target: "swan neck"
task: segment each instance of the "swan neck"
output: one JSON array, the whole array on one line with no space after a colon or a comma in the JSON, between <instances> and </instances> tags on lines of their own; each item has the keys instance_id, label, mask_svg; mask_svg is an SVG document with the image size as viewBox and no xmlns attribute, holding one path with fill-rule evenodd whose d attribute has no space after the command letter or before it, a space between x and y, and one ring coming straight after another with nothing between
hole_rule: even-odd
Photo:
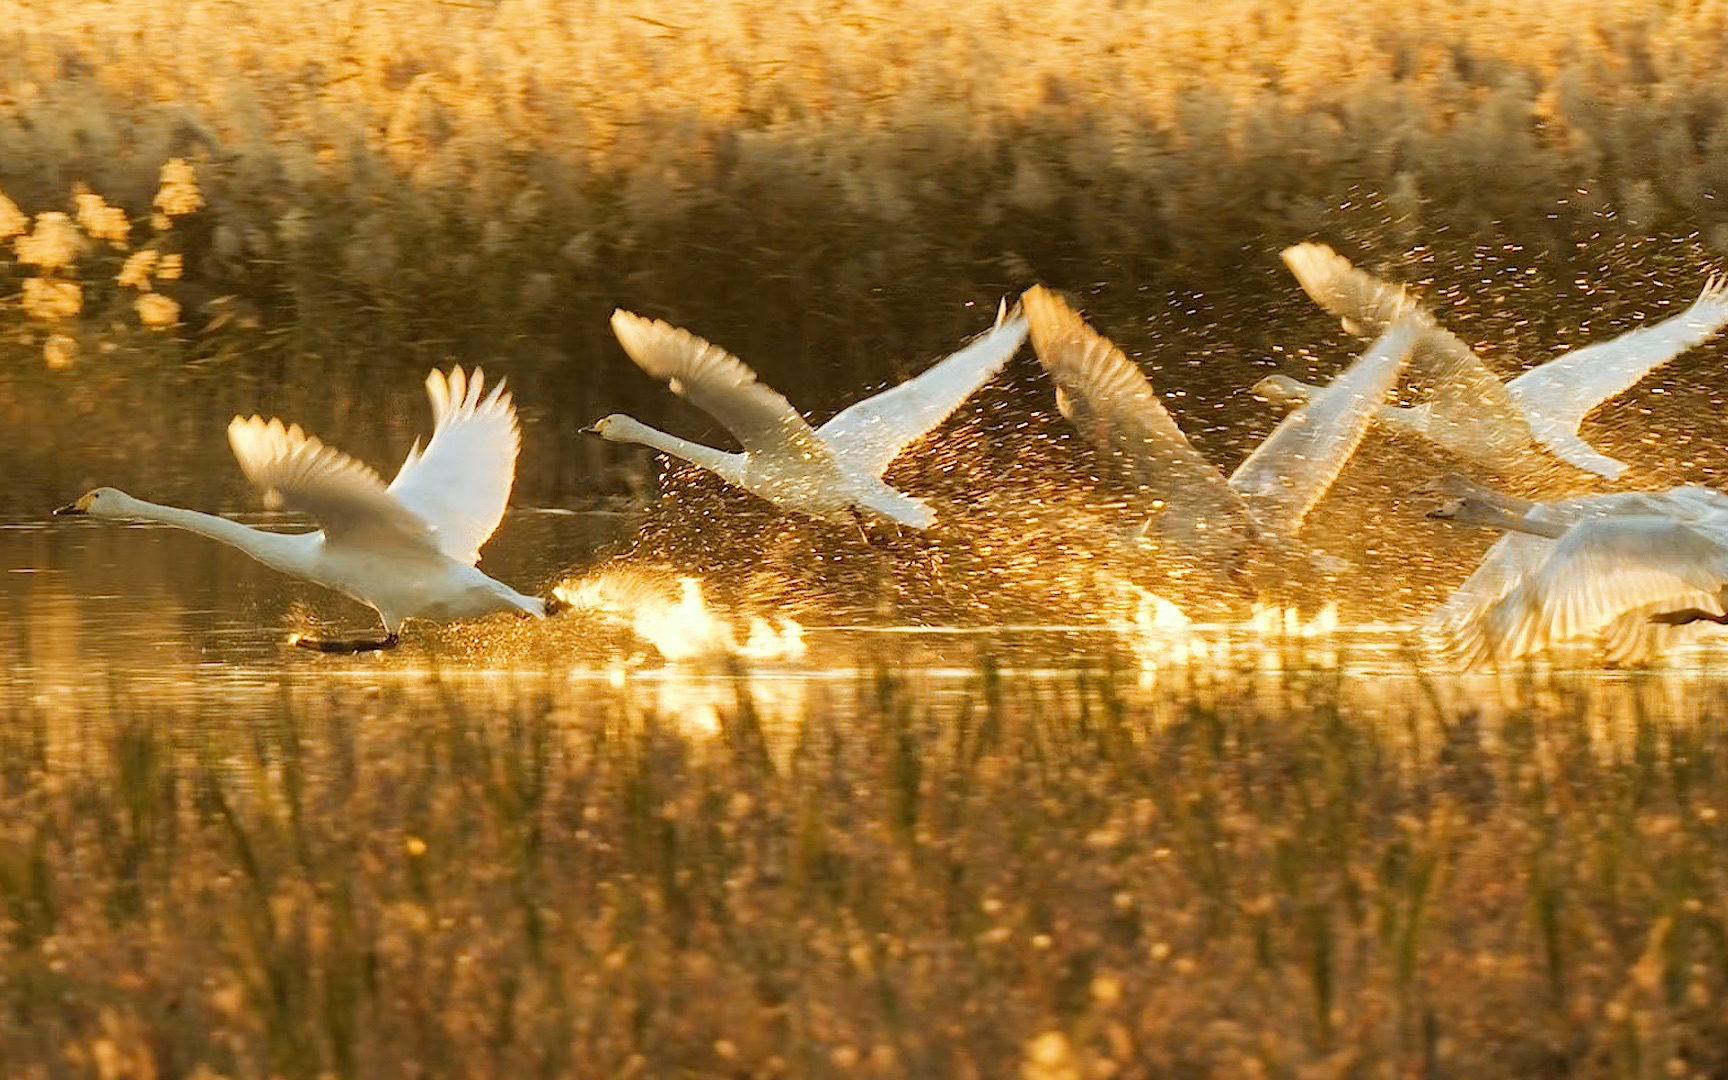
<instances>
[{"instance_id":1,"label":"swan neck","mask_svg":"<svg viewBox=\"0 0 1728 1080\"><path fill-rule=\"evenodd\" d=\"M297 546L298 537L288 534L270 533L212 514L132 499L128 516L180 528L234 547L270 566L281 568L282 563Z\"/></svg>"},{"instance_id":2,"label":"swan neck","mask_svg":"<svg viewBox=\"0 0 1728 1080\"><path fill-rule=\"evenodd\" d=\"M704 467L729 480L735 480L743 473L743 455L723 451L674 436L635 420L625 432L625 440L638 443Z\"/></svg>"}]
</instances>

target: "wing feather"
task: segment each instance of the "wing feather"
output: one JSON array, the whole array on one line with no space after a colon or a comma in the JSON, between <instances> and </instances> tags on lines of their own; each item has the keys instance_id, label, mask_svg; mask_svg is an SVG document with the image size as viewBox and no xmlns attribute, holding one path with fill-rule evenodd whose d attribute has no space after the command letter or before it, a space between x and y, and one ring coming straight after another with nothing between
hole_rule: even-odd
<instances>
[{"instance_id":1,"label":"wing feather","mask_svg":"<svg viewBox=\"0 0 1728 1080\"><path fill-rule=\"evenodd\" d=\"M1179 528L1198 531L1235 522L1247 525L1253 519L1245 502L1229 485L1221 471L1195 450L1160 401L1145 375L1114 344L1091 329L1083 319L1054 294L1038 285L1024 293L1023 302L1030 324L1030 335L1039 360L1057 385L1059 407L1085 438L1104 452L1124 456L1132 467L1143 498L1162 509L1156 520L1160 529Z\"/></svg>"},{"instance_id":2,"label":"wing feather","mask_svg":"<svg viewBox=\"0 0 1728 1080\"><path fill-rule=\"evenodd\" d=\"M444 554L472 566L478 559L479 551L497 528L508 502L520 445L520 430L511 398L501 379L483 399L484 375L478 368L469 376L457 366L448 375L433 369L425 383L434 413L435 430L423 448L418 439L388 489L399 502L433 527Z\"/></svg>"},{"instance_id":3,"label":"wing feather","mask_svg":"<svg viewBox=\"0 0 1728 1080\"><path fill-rule=\"evenodd\" d=\"M1261 524L1289 536L1299 529L1308 511L1325 495L1362 442L1377 410L1395 385L1413 345L1423 331L1418 321L1402 315L1331 385L1290 413L1229 477L1229 486L1243 497Z\"/></svg>"},{"instance_id":4,"label":"wing feather","mask_svg":"<svg viewBox=\"0 0 1728 1080\"><path fill-rule=\"evenodd\" d=\"M634 362L650 376L667 382L671 390L709 413L730 431L748 454L809 460L832 460L832 454L819 436L782 395L758 381L756 374L735 356L684 329L618 309L610 319L613 332Z\"/></svg>"},{"instance_id":5,"label":"wing feather","mask_svg":"<svg viewBox=\"0 0 1728 1080\"><path fill-rule=\"evenodd\" d=\"M391 496L375 471L303 432L299 425L284 426L280 420L235 416L228 428L229 442L246 477L263 492L266 505L309 513L317 520L330 543L430 551L439 550L431 526Z\"/></svg>"},{"instance_id":6,"label":"wing feather","mask_svg":"<svg viewBox=\"0 0 1728 1080\"><path fill-rule=\"evenodd\" d=\"M1358 269L1327 245L1310 242L1287 248L1281 256L1303 290L1322 308L1342 320L1347 330L1364 337L1379 336L1402 314L1413 314L1424 321L1427 331L1415 346L1410 363L1412 377L1432 387L1427 434L1442 445L1471 446L1479 456L1511 457L1532 440L1530 428L1508 389L1463 340L1444 328L1402 288Z\"/></svg>"},{"instance_id":7,"label":"wing feather","mask_svg":"<svg viewBox=\"0 0 1728 1080\"><path fill-rule=\"evenodd\" d=\"M1655 369L1671 361L1682 352L1708 341L1728 325L1728 280L1712 276L1694 302L1685 311L1664 320L1636 328L1613 339L1568 352L1513 379L1508 386L1526 414L1557 426L1567 433L1575 433L1587 415L1603 403L1629 389Z\"/></svg>"},{"instance_id":8,"label":"wing feather","mask_svg":"<svg viewBox=\"0 0 1728 1080\"><path fill-rule=\"evenodd\" d=\"M1529 655L1557 643L1596 634L1632 611L1692 605L1700 594L1717 595L1728 581L1728 550L1719 531L1697 523L1652 516L1612 516L1583 522L1557 541L1545 560L1487 612L1485 632L1493 655L1503 661Z\"/></svg>"},{"instance_id":9,"label":"wing feather","mask_svg":"<svg viewBox=\"0 0 1728 1080\"><path fill-rule=\"evenodd\" d=\"M1018 309L999 318L995 326L917 376L841 411L816 431L843 465L879 476L906 447L937 426L1006 365L1026 339L1028 322Z\"/></svg>"},{"instance_id":10,"label":"wing feather","mask_svg":"<svg viewBox=\"0 0 1728 1080\"><path fill-rule=\"evenodd\" d=\"M1489 619L1499 605L1547 562L1559 542L1538 534L1511 532L1499 537L1467 580L1426 620L1425 628L1438 647L1469 666L1485 665L1506 649ZM1584 523L1606 519L1655 520L1678 524L1719 522L1728 512L1728 495L1706 487L1680 486L1665 491L1604 493L1543 502L1514 499L1482 486L1450 477L1442 484L1447 490L1500 505L1532 522L1562 530L1561 539L1574 535ZM1631 607L1609 620L1601 632L1604 655L1617 662L1643 662L1666 648L1696 637L1698 627L1646 627L1650 613L1689 607L1719 612L1717 593L1709 589L1688 591L1660 586L1648 603Z\"/></svg>"}]
</instances>

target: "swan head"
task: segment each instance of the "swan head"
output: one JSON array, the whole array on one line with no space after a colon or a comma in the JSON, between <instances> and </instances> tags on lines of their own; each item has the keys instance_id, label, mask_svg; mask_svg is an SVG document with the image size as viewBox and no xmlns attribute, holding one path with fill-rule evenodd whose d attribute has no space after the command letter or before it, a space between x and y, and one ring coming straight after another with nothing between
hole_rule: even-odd
<instances>
[{"instance_id":1,"label":"swan head","mask_svg":"<svg viewBox=\"0 0 1728 1080\"><path fill-rule=\"evenodd\" d=\"M611 414L600 419L588 427L581 429L582 433L596 435L610 441L632 442L640 441L637 437L645 426L633 418L622 414Z\"/></svg>"},{"instance_id":2,"label":"swan head","mask_svg":"<svg viewBox=\"0 0 1728 1080\"><path fill-rule=\"evenodd\" d=\"M1312 397L1316 388L1285 375L1275 374L1262 379L1254 385L1251 392L1258 399L1280 406L1291 408L1304 404Z\"/></svg>"},{"instance_id":3,"label":"swan head","mask_svg":"<svg viewBox=\"0 0 1728 1080\"><path fill-rule=\"evenodd\" d=\"M133 499L117 489L110 487L99 487L81 496L73 503L57 508L52 512L56 516L89 516L101 518L120 518L133 516Z\"/></svg>"}]
</instances>

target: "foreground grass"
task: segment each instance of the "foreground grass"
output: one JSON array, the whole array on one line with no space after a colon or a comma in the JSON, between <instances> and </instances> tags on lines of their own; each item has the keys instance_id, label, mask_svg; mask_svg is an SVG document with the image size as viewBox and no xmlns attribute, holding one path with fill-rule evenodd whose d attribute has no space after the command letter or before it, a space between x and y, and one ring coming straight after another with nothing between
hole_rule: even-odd
<instances>
[{"instance_id":1,"label":"foreground grass","mask_svg":"<svg viewBox=\"0 0 1728 1080\"><path fill-rule=\"evenodd\" d=\"M714 733L683 729L612 695L519 687L493 710L446 685L380 691L285 683L273 708L179 708L95 687L74 705L14 705L0 726L0 1053L11 1076L1169 1076L1720 1076L1728 1066L1727 822L1728 730L1719 712L1686 725L1634 714L1605 738L1582 702L1527 708L1488 723L1411 704L1425 719L1387 728L1330 677L1294 680L1270 695L1226 684L1128 700L1106 676L1027 684L983 668L962 698L937 698L889 670L812 705L789 731L764 723L743 681Z\"/></svg>"}]
</instances>

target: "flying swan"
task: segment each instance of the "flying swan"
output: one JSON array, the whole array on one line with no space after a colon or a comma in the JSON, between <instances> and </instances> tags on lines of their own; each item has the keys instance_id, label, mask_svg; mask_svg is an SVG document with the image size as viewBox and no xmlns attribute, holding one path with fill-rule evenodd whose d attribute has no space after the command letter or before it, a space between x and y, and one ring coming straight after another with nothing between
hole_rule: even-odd
<instances>
[{"instance_id":1,"label":"flying swan","mask_svg":"<svg viewBox=\"0 0 1728 1080\"><path fill-rule=\"evenodd\" d=\"M482 400L483 375L477 368L470 380L458 366L447 376L434 369L425 380L437 423L423 450L417 440L388 489L374 470L278 419L235 417L228 427L228 440L247 478L263 491L266 505L306 512L319 521L320 531L296 534L266 532L210 514L147 502L110 487L96 488L54 514L151 521L182 528L232 546L275 570L329 587L376 610L386 631L382 639L335 640L295 638L300 646L327 652L351 652L395 647L404 619L458 620L506 610L540 618L549 614L548 601L516 592L475 568L480 549L498 526L511 489L520 440L515 411L502 381Z\"/></svg>"},{"instance_id":2,"label":"flying swan","mask_svg":"<svg viewBox=\"0 0 1728 1080\"><path fill-rule=\"evenodd\" d=\"M1507 530L1489 550L1475 572L1427 619L1426 628L1439 648L1467 669L1522 659L1560 643L1596 636L1605 658L1616 663L1643 663L1693 636L1702 623L1728 623L1723 587L1728 586L1728 495L1702 486L1684 486L1658 492L1612 493L1545 502L1521 500L1453 478L1454 504L1429 515Z\"/></svg>"},{"instance_id":3,"label":"flying swan","mask_svg":"<svg viewBox=\"0 0 1728 1080\"><path fill-rule=\"evenodd\" d=\"M1618 478L1628 466L1599 452L1577 434L1584 419L1601 404L1618 395L1685 350L1706 342L1728 324L1728 282L1712 276L1696 299L1683 313L1637 328L1608 341L1569 351L1503 384L1466 343L1421 312L1430 329L1416 349L1412 367L1433 382L1434 398L1413 408L1381 406L1376 418L1390 427L1422 436L1453 452L1498 470L1528 475L1548 470L1552 457L1610 480ZM1357 268L1324 244L1309 242L1287 248L1281 256L1305 292L1324 309L1341 319L1346 329L1364 338L1380 334L1396 316L1417 307L1403 287L1387 283ZM1268 400L1298 404L1317 388L1276 374L1258 383L1255 393Z\"/></svg>"},{"instance_id":4,"label":"flying swan","mask_svg":"<svg viewBox=\"0 0 1728 1080\"><path fill-rule=\"evenodd\" d=\"M1124 458L1132 470L1142 503L1153 510L1147 527L1172 550L1204 564L1240 551L1250 540L1299 551L1293 540L1308 512L1325 495L1363 439L1375 409L1390 393L1422 328L1412 319L1396 319L1363 355L1328 387L1319 388L1278 426L1228 478L1189 443L1140 369L1053 293L1037 285L1022 296L1036 354L1057 385L1057 408L1088 441L1107 453Z\"/></svg>"},{"instance_id":5,"label":"flying swan","mask_svg":"<svg viewBox=\"0 0 1728 1080\"><path fill-rule=\"evenodd\" d=\"M1005 366L1026 339L1027 321L1019 312L999 311L996 326L918 376L849 407L818 428L812 428L782 395L758 381L754 372L736 357L683 329L619 309L610 322L621 345L640 368L720 421L742 445L742 453L728 452L678 438L622 414L607 415L585 431L613 441L638 443L696 464L786 510L844 524L863 511L917 529L929 527L936 515L925 501L905 494L881 479L888 466L904 449L943 421L974 392Z\"/></svg>"}]
</instances>

